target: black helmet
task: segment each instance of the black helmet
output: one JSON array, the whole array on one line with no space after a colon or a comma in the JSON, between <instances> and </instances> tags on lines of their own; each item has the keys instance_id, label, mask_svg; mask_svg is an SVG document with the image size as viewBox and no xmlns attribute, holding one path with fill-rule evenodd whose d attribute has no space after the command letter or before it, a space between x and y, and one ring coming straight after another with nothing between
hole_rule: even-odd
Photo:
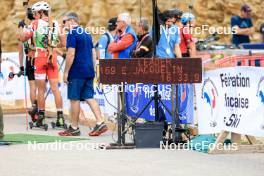
<instances>
[{"instance_id":1,"label":"black helmet","mask_svg":"<svg viewBox=\"0 0 264 176\"><path fill-rule=\"evenodd\" d=\"M113 18L111 18L108 22L108 27L107 27L109 31L114 31L116 29L117 23L117 17Z\"/></svg>"},{"instance_id":2,"label":"black helmet","mask_svg":"<svg viewBox=\"0 0 264 176\"><path fill-rule=\"evenodd\" d=\"M164 22L165 22L169 19L174 17L172 13L168 10L164 11L160 16L161 20Z\"/></svg>"},{"instance_id":3,"label":"black helmet","mask_svg":"<svg viewBox=\"0 0 264 176\"><path fill-rule=\"evenodd\" d=\"M169 12L171 15L177 19L181 19L181 17L183 13L184 12L177 8L173 9L170 9Z\"/></svg>"}]
</instances>

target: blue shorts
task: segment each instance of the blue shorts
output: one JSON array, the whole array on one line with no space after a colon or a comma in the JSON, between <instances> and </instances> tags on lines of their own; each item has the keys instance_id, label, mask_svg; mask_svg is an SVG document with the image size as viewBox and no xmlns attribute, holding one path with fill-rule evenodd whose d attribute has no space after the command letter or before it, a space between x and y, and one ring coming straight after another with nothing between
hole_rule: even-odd
<instances>
[{"instance_id":1,"label":"blue shorts","mask_svg":"<svg viewBox=\"0 0 264 176\"><path fill-rule=\"evenodd\" d=\"M93 79L88 78L90 79L73 79L69 80L68 89L68 99L71 100L75 100L84 101L89 99L93 99L94 97L94 93L93 80L95 79L91 78Z\"/></svg>"}]
</instances>

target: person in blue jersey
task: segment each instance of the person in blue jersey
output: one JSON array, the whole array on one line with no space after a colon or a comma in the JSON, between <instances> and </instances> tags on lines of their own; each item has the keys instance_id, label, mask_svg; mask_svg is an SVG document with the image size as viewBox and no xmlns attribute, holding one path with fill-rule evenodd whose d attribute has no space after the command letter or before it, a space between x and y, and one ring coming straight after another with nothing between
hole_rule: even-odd
<instances>
[{"instance_id":1,"label":"person in blue jersey","mask_svg":"<svg viewBox=\"0 0 264 176\"><path fill-rule=\"evenodd\" d=\"M108 51L109 44L113 42L116 35L117 21L117 17L113 18L111 18L108 22L107 30L108 30L107 32L102 35L95 47L97 50L97 55L99 59L111 59L114 57Z\"/></svg>"},{"instance_id":2,"label":"person in blue jersey","mask_svg":"<svg viewBox=\"0 0 264 176\"><path fill-rule=\"evenodd\" d=\"M128 14L130 13L120 13L122 14L118 15L117 24L117 33L118 33L115 39L111 44L110 42L108 49L109 53L113 54L113 58L116 59L123 59L130 58L130 55L134 48L136 47L137 43L137 36L134 30L132 29L131 24L131 16Z\"/></svg>"},{"instance_id":3,"label":"person in blue jersey","mask_svg":"<svg viewBox=\"0 0 264 176\"><path fill-rule=\"evenodd\" d=\"M157 57L162 58L182 58L182 54L180 48L180 42L181 42L179 26L178 26L174 24L174 20L172 14L169 12L164 12L164 19L163 19L165 23L161 26L160 31L160 37L159 41L157 45Z\"/></svg>"}]
</instances>

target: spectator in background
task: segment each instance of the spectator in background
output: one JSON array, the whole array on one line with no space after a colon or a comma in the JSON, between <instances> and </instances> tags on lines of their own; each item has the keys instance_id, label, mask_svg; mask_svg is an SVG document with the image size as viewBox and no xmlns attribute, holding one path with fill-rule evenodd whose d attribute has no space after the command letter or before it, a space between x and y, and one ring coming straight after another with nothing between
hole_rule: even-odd
<instances>
[{"instance_id":1,"label":"spectator in background","mask_svg":"<svg viewBox=\"0 0 264 176\"><path fill-rule=\"evenodd\" d=\"M2 108L0 103L0 139L4 137L4 131L3 133L4 128L3 117L3 113Z\"/></svg>"},{"instance_id":2,"label":"spectator in background","mask_svg":"<svg viewBox=\"0 0 264 176\"><path fill-rule=\"evenodd\" d=\"M108 49L109 53L113 54L113 58L117 59L118 58L122 59L129 58L130 58L130 54L132 50L136 47L137 42L137 38L136 34L132 28L131 25L131 16L127 13L123 13L119 15L118 14L117 25L117 31L118 33L115 40L111 43L109 45Z\"/></svg>"},{"instance_id":3,"label":"spectator in background","mask_svg":"<svg viewBox=\"0 0 264 176\"><path fill-rule=\"evenodd\" d=\"M136 31L138 35L138 40L136 48L132 51L131 56L133 58L152 58L153 54L153 43L152 38L149 34L149 23L147 19L146 18L142 18L137 21L136 27Z\"/></svg>"},{"instance_id":4,"label":"spectator in background","mask_svg":"<svg viewBox=\"0 0 264 176\"><path fill-rule=\"evenodd\" d=\"M109 44L113 42L116 35L117 21L117 17L113 18L108 21L108 28L107 26L108 31L102 35L95 47L97 49L97 53L98 59L112 59L113 57L108 51Z\"/></svg>"},{"instance_id":5,"label":"spectator in background","mask_svg":"<svg viewBox=\"0 0 264 176\"><path fill-rule=\"evenodd\" d=\"M260 28L260 32L262 36L262 40L261 40L263 44L264 42L264 23L262 23Z\"/></svg>"},{"instance_id":6,"label":"spectator in background","mask_svg":"<svg viewBox=\"0 0 264 176\"><path fill-rule=\"evenodd\" d=\"M94 65L96 60L93 56L94 50L91 35L85 31L86 30L79 26L80 21L78 15L75 13L69 13L67 16L66 25L70 30L67 37L67 52L65 69L63 78L64 82L68 84L68 99L70 100L71 108L71 124L69 128L65 131L59 133L59 135L64 136L80 136L80 130L78 126L80 111L80 101L86 101L90 107L95 117L97 122L95 127L89 134L89 136L98 136L107 131L108 129L106 125L103 121L101 113L100 108L97 102L94 98L94 88L93 83L95 75L94 69Z\"/></svg>"},{"instance_id":7,"label":"spectator in background","mask_svg":"<svg viewBox=\"0 0 264 176\"><path fill-rule=\"evenodd\" d=\"M164 17L163 19L165 24L161 26L161 32L159 41L157 47L157 56L160 58L173 58L178 57L176 58L181 58L182 56L180 48L180 42L181 42L179 26L175 25L174 23L174 21L175 23L173 14L169 11L165 11L167 12L164 12Z\"/></svg>"},{"instance_id":8,"label":"spectator in background","mask_svg":"<svg viewBox=\"0 0 264 176\"><path fill-rule=\"evenodd\" d=\"M180 46L182 53L183 57L195 57L196 55L196 47L195 40L191 32L191 28L194 27L195 23L194 25L195 16L191 13L188 12L184 13L183 14L181 17L180 23L182 23L181 30L180 29L181 35L181 41Z\"/></svg>"},{"instance_id":9,"label":"spectator in background","mask_svg":"<svg viewBox=\"0 0 264 176\"><path fill-rule=\"evenodd\" d=\"M0 139L3 138L4 135L3 130L4 126L3 121L3 114L1 104L0 105ZM3 73L2 75L1 68L2 56L1 41L0 39L0 79L4 78L3 77Z\"/></svg>"},{"instance_id":10,"label":"spectator in background","mask_svg":"<svg viewBox=\"0 0 264 176\"><path fill-rule=\"evenodd\" d=\"M1 43L1 39L0 42L0 79L3 79L3 72L2 74L1 70L2 56L2 52Z\"/></svg>"},{"instance_id":11,"label":"spectator in background","mask_svg":"<svg viewBox=\"0 0 264 176\"><path fill-rule=\"evenodd\" d=\"M252 20L250 17L251 9L247 4L244 4L241 8L240 14L237 16L233 16L231 19L231 23L232 31L236 34L233 34L232 41L233 44L237 46L238 46L243 43L250 43L250 36L253 35L254 31Z\"/></svg>"}]
</instances>

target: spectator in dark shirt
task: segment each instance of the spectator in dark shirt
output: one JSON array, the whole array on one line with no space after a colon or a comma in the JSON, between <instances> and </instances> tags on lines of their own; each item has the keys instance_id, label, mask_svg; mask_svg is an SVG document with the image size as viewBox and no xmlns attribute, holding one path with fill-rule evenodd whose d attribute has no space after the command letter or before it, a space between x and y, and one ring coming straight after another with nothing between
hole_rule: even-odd
<instances>
[{"instance_id":1,"label":"spectator in dark shirt","mask_svg":"<svg viewBox=\"0 0 264 176\"><path fill-rule=\"evenodd\" d=\"M152 58L153 54L153 42L151 36L150 37L148 30L149 32L149 23L147 19L143 18L139 20L138 21L136 27L136 31L138 35L138 40L136 48L132 51L131 57L134 58Z\"/></svg>"},{"instance_id":2,"label":"spectator in dark shirt","mask_svg":"<svg viewBox=\"0 0 264 176\"><path fill-rule=\"evenodd\" d=\"M235 34L233 34L232 43L237 46L238 46L243 43L250 43L250 37L254 32L254 30L252 20L250 17L251 9L247 4L244 4L241 8L240 14L238 16L234 16L231 18L231 22L232 30Z\"/></svg>"},{"instance_id":3,"label":"spectator in dark shirt","mask_svg":"<svg viewBox=\"0 0 264 176\"><path fill-rule=\"evenodd\" d=\"M263 22L260 28L260 32L262 35L262 41L264 44L264 24Z\"/></svg>"},{"instance_id":4,"label":"spectator in dark shirt","mask_svg":"<svg viewBox=\"0 0 264 176\"><path fill-rule=\"evenodd\" d=\"M90 107L97 121L95 128L89 133L89 136L98 136L107 131L107 127L102 118L100 108L97 102L94 98L94 87L93 83L95 75L94 68L95 59L94 54L95 53L92 41L92 37L91 34L86 32L85 29L79 26L79 16L75 13L70 13L66 16L67 18L66 23L66 27L70 29L67 38L67 53L65 69L63 78L64 82L68 84L68 99L70 100L71 108L71 124L69 128L65 131L59 133L59 135L64 136L80 136L80 130L78 126L80 111L80 101L86 101Z\"/></svg>"}]
</instances>

